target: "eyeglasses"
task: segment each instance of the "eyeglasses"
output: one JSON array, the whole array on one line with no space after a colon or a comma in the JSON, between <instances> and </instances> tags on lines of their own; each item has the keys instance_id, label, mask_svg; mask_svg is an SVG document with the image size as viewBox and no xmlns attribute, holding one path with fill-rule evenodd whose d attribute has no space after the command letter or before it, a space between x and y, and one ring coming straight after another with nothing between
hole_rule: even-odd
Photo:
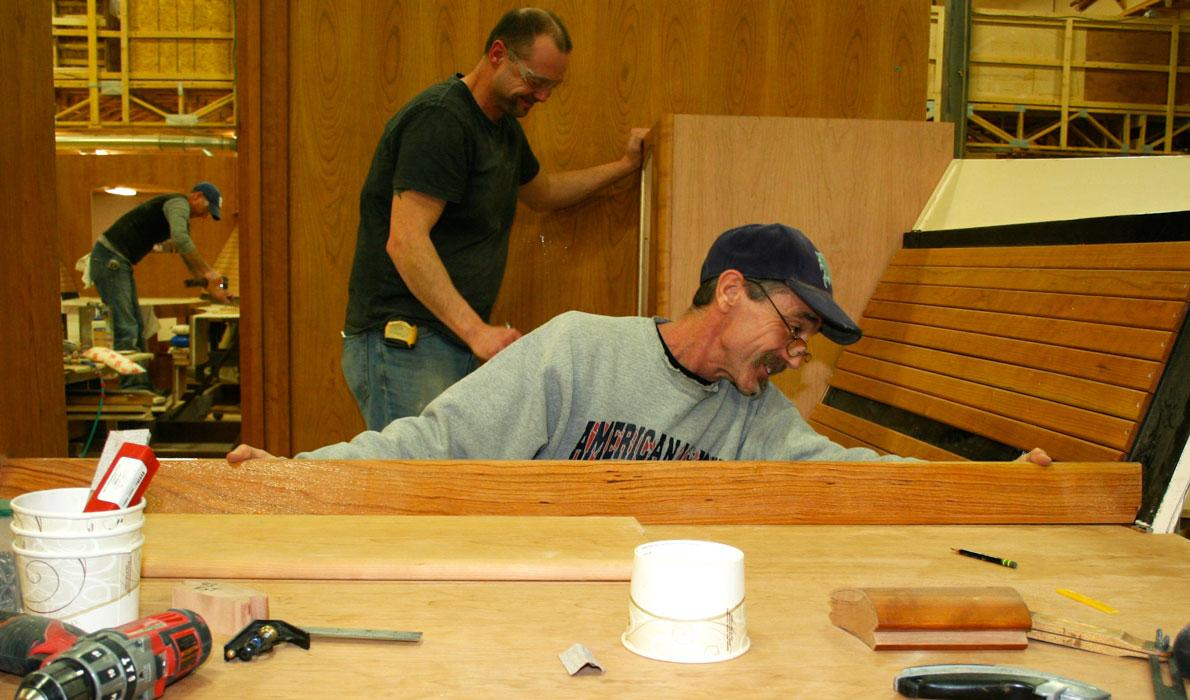
<instances>
[{"instance_id":1,"label":"eyeglasses","mask_svg":"<svg viewBox=\"0 0 1190 700\"><path fill-rule=\"evenodd\" d=\"M515 52L509 49L507 55L510 61L517 67L522 81L528 87L535 92L545 90L554 90L562 84L562 80L555 80L537 73L531 69L517 56Z\"/></svg>"},{"instance_id":2,"label":"eyeglasses","mask_svg":"<svg viewBox=\"0 0 1190 700\"><path fill-rule=\"evenodd\" d=\"M791 336L786 346L787 354L792 358L799 358L802 364L810 362L812 358L806 342L800 335L800 327L789 323L771 298L762 284L754 280L746 280L757 286L787 328Z\"/></svg>"}]
</instances>

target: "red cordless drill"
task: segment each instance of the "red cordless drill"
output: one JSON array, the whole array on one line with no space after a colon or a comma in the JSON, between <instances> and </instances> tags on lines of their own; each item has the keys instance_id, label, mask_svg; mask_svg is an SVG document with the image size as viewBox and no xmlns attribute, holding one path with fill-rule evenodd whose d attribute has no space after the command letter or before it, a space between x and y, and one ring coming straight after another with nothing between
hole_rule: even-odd
<instances>
[{"instance_id":1,"label":"red cordless drill","mask_svg":"<svg viewBox=\"0 0 1190 700\"><path fill-rule=\"evenodd\" d=\"M90 633L50 618L0 611L0 671L25 676L15 696L21 700L149 700L160 697L168 685L185 676L206 661L212 648L210 631L201 616L189 610L173 609L117 627Z\"/></svg>"}]
</instances>

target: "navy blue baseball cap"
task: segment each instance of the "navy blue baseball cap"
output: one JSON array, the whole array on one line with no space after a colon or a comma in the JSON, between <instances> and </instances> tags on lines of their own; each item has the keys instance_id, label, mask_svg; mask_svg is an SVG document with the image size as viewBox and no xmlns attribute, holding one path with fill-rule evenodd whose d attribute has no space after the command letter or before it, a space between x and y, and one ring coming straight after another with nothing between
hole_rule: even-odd
<instances>
[{"instance_id":1,"label":"navy blue baseball cap","mask_svg":"<svg viewBox=\"0 0 1190 700\"><path fill-rule=\"evenodd\" d=\"M199 192L203 194L208 203L210 213L213 219L217 221L221 219L221 203L222 197L218 188L211 183L203 181L196 184L192 190L194 192Z\"/></svg>"},{"instance_id":2,"label":"navy blue baseball cap","mask_svg":"<svg viewBox=\"0 0 1190 700\"><path fill-rule=\"evenodd\" d=\"M862 329L834 302L829 268L824 257L802 231L782 224L750 224L730 229L721 234L712 245L702 267L700 283L719 277L725 270L734 269L747 278L783 281L815 312L822 318L821 332L829 339L841 345L853 344L862 337Z\"/></svg>"}]
</instances>

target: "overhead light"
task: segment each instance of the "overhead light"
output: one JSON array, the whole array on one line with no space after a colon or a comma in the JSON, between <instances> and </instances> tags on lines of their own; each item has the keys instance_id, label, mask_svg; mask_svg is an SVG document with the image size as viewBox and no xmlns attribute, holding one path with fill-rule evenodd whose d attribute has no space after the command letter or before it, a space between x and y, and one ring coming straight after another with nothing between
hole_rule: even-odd
<instances>
[{"instance_id":1,"label":"overhead light","mask_svg":"<svg viewBox=\"0 0 1190 700\"><path fill-rule=\"evenodd\" d=\"M121 196L134 196L138 193L136 189L130 187L120 186L110 187L104 189L105 192L109 194Z\"/></svg>"},{"instance_id":2,"label":"overhead light","mask_svg":"<svg viewBox=\"0 0 1190 700\"><path fill-rule=\"evenodd\" d=\"M95 149L94 151L94 155L107 155L111 152L105 149Z\"/></svg>"}]
</instances>

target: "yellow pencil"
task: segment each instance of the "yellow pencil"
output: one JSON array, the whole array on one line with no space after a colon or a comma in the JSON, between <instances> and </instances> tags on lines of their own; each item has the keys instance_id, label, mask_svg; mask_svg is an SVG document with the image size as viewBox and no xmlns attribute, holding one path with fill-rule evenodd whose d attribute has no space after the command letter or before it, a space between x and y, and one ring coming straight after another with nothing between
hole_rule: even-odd
<instances>
[{"instance_id":1,"label":"yellow pencil","mask_svg":"<svg viewBox=\"0 0 1190 700\"><path fill-rule=\"evenodd\" d=\"M1057 593L1106 613L1110 614L1114 614L1118 612L1116 609L1102 602L1078 593L1065 589L1056 589Z\"/></svg>"}]
</instances>

